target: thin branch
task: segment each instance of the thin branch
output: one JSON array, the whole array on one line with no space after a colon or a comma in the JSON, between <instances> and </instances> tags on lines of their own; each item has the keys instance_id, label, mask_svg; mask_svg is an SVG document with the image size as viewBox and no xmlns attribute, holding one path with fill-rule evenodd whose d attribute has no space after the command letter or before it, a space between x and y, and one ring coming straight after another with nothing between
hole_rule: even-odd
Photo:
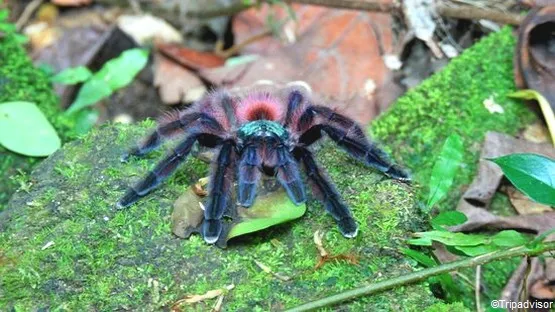
<instances>
[{"instance_id":1,"label":"thin branch","mask_svg":"<svg viewBox=\"0 0 555 312\"><path fill-rule=\"evenodd\" d=\"M481 265L478 265L476 268L475 290L475 298L476 308L478 312L483 312L483 307L482 309L480 297L481 293L480 279L481 275Z\"/></svg>"},{"instance_id":2,"label":"thin branch","mask_svg":"<svg viewBox=\"0 0 555 312\"><path fill-rule=\"evenodd\" d=\"M471 5L446 5L444 1L438 1L435 8L438 14L444 17L475 20L480 19L484 19L503 24L519 25L524 16L493 9L476 7ZM378 12L387 12L400 11L402 8L400 1L394 1L390 3L385 3L381 1L369 0L285 0L283 1L290 4L294 3L305 4L334 8ZM261 2L268 2L266 1L260 1L254 4L246 4L240 2L230 6L210 10L196 11L190 11L185 14L189 18L195 18L204 19L216 17L232 15L256 6Z\"/></svg>"},{"instance_id":3,"label":"thin branch","mask_svg":"<svg viewBox=\"0 0 555 312\"><path fill-rule=\"evenodd\" d=\"M497 251L475 257L443 264L439 266L421 270L365 286L357 288L328 297L303 304L287 311L288 312L310 311L315 309L333 305L360 297L374 294L389 289L405 285L413 284L426 279L430 277L457 270L464 268L474 267L498 260L522 256L536 256L548 251L555 250L555 241L551 241L542 244L536 248L532 249L525 246L521 246L505 250Z\"/></svg>"},{"instance_id":4,"label":"thin branch","mask_svg":"<svg viewBox=\"0 0 555 312\"><path fill-rule=\"evenodd\" d=\"M27 5L15 24L17 32L18 30L19 32L22 28L29 20L33 14L40 6L44 1L45 0L33 0L32 2Z\"/></svg>"}]
</instances>

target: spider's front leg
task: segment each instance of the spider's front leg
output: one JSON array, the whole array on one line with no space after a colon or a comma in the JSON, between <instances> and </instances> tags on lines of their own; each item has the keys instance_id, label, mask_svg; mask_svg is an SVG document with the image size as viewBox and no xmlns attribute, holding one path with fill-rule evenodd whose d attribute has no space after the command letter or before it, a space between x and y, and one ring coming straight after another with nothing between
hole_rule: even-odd
<instances>
[{"instance_id":1,"label":"spider's front leg","mask_svg":"<svg viewBox=\"0 0 555 312\"><path fill-rule=\"evenodd\" d=\"M259 168L261 165L261 160L259 156L258 149L259 147L252 142L243 148L238 164L237 173L238 171L238 188L237 199L240 205L244 207L249 207L253 204L256 194L257 185L260 179L261 175Z\"/></svg>"},{"instance_id":2,"label":"spider's front leg","mask_svg":"<svg viewBox=\"0 0 555 312\"><path fill-rule=\"evenodd\" d=\"M190 152L193 145L201 135L197 134L193 134L188 137L179 144L177 146L167 157L157 164L155 168L136 185L134 187L130 187L124 196L118 201L117 205L120 209L129 206L147 194L175 171L179 164L185 160Z\"/></svg>"},{"instance_id":3,"label":"spider's front leg","mask_svg":"<svg viewBox=\"0 0 555 312\"><path fill-rule=\"evenodd\" d=\"M218 156L214 171L211 176L211 184L209 192L209 202L204 211L204 219L202 229L203 236L205 241L210 244L216 243L222 232L223 226L222 219L230 197L231 187L234 174L234 159L235 157L233 141L228 140L223 142Z\"/></svg>"},{"instance_id":4,"label":"spider's front leg","mask_svg":"<svg viewBox=\"0 0 555 312\"><path fill-rule=\"evenodd\" d=\"M356 122L345 116L335 112L329 108L321 106L312 106L305 111L300 119L301 123L300 127L307 124L315 124L305 132L298 141L302 144L309 145L321 137L320 131L324 131L328 136L353 157L369 166L377 169L389 176L395 179L403 181L410 181L410 177L406 171L397 165L391 163L386 153L384 152L374 144L370 143L363 131Z\"/></svg>"},{"instance_id":5,"label":"spider's front leg","mask_svg":"<svg viewBox=\"0 0 555 312\"><path fill-rule=\"evenodd\" d=\"M308 178L317 194L320 198L329 214L335 219L342 235L348 238L353 238L357 236L358 232L358 226L352 215L352 213L343 201L334 186L325 176L325 174L322 169L318 167L311 152L303 147L296 147L293 152L296 158L300 160L304 165Z\"/></svg>"}]
</instances>

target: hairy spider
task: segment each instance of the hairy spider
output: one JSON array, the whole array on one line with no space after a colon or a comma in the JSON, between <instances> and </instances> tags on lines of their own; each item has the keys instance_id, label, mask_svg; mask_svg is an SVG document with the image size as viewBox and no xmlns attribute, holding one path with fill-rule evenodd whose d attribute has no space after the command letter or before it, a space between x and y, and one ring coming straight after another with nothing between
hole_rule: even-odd
<instances>
[{"instance_id":1,"label":"hairy spider","mask_svg":"<svg viewBox=\"0 0 555 312\"><path fill-rule=\"evenodd\" d=\"M208 202L205 206L202 234L206 242L212 244L218 240L223 228L223 214L229 202L234 176L238 179L237 201L241 206L250 207L255 199L257 186L262 173L276 177L294 203L299 204L306 200L305 188L299 172L298 163L304 167L309 182L329 213L336 221L340 231L346 237L351 238L357 235L358 227L350 211L322 169L317 165L312 152L307 148L326 134L351 156L395 179L408 181L409 177L400 167L391 164L384 152L369 142L360 126L352 120L325 106L314 105L309 89L298 83L292 83L283 87L269 86L252 89L246 92L215 91L200 100L188 109L178 112L162 121L154 132L147 137L143 142L123 156L124 162L131 155L142 156L159 146L164 139L180 135L184 138L166 158L156 165L154 169L136 185L130 188L117 205L121 207L129 206L148 193L172 173L187 157L195 142L207 147L219 147L210 181Z\"/></svg>"}]
</instances>

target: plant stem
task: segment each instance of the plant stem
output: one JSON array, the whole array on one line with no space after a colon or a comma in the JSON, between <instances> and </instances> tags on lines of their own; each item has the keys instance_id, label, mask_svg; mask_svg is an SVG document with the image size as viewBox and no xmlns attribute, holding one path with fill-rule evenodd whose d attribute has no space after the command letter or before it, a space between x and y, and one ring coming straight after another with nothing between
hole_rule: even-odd
<instances>
[{"instance_id":1,"label":"plant stem","mask_svg":"<svg viewBox=\"0 0 555 312\"><path fill-rule=\"evenodd\" d=\"M555 241L544 243L533 249L523 246L516 247L509 249L497 251L475 257L447 263L436 267L425 269L368 285L357 288L324 298L309 302L288 310L285 312L292 312L307 311L332 305L363 296L374 294L389 289L404 285L412 284L426 279L430 277L464 268L467 268L485 264L493 261L521 256L536 256L548 251L555 250Z\"/></svg>"}]
</instances>

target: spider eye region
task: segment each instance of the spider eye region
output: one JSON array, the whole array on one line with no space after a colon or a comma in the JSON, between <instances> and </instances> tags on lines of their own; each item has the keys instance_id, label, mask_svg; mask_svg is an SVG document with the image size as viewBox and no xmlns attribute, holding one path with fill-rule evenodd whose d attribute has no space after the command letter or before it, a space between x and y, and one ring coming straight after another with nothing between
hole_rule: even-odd
<instances>
[{"instance_id":1,"label":"spider eye region","mask_svg":"<svg viewBox=\"0 0 555 312\"><path fill-rule=\"evenodd\" d=\"M246 140L249 138L254 136L263 138L270 137L275 137L284 140L288 138L288 133L284 127L280 124L276 122L267 120L256 120L247 123L240 127L238 131L238 137L242 140Z\"/></svg>"}]
</instances>

